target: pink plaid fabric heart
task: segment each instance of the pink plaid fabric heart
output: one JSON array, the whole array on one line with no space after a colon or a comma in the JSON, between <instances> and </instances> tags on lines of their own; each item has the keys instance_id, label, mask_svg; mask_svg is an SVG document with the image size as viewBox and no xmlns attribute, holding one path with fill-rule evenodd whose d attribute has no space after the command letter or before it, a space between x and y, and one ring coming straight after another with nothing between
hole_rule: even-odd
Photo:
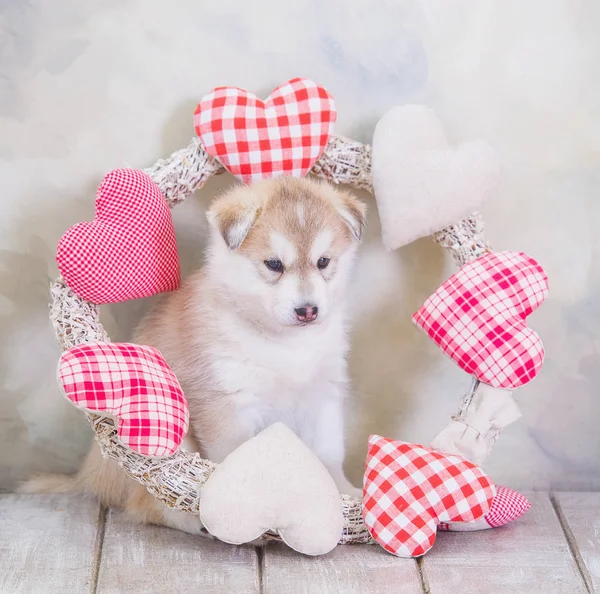
<instances>
[{"instance_id":1,"label":"pink plaid fabric heart","mask_svg":"<svg viewBox=\"0 0 600 594\"><path fill-rule=\"evenodd\" d=\"M176 240L170 211L158 186L143 172L131 169L117 169L107 174L98 189L96 196L96 213L93 221L80 223L70 228L59 241L56 258L60 272L71 289L82 298L97 304L111 303L146 297L156 294L177 289L180 284L180 271Z\"/></svg>"},{"instance_id":2,"label":"pink plaid fabric heart","mask_svg":"<svg viewBox=\"0 0 600 594\"><path fill-rule=\"evenodd\" d=\"M334 100L326 89L307 79L295 78L276 88L265 101L246 91L235 87L218 87L202 99L196 109L194 117L195 129L209 155L215 157L234 175L247 182L286 175L304 177L323 153L333 129L336 113Z\"/></svg>"},{"instance_id":3,"label":"pink plaid fabric heart","mask_svg":"<svg viewBox=\"0 0 600 594\"><path fill-rule=\"evenodd\" d=\"M416 557L424 554L435 544L437 525L442 522L469 522L480 518L490 510L495 491L494 485L486 474L477 466L458 456L441 453L424 446L395 441L374 434L369 440L369 444L363 490L363 516L365 524L373 537L386 551L401 557Z\"/></svg>"},{"instance_id":4,"label":"pink plaid fabric heart","mask_svg":"<svg viewBox=\"0 0 600 594\"><path fill-rule=\"evenodd\" d=\"M545 271L535 260L526 254L508 251L487 254L465 265L438 289L413 316L413 321L449 356L465 371L485 383L497 388L512 389L526 384L536 376L543 364L544 350L540 337L526 325L526 319L548 296L548 283Z\"/></svg>"},{"instance_id":5,"label":"pink plaid fabric heart","mask_svg":"<svg viewBox=\"0 0 600 594\"><path fill-rule=\"evenodd\" d=\"M90 412L111 416L117 420L118 434L123 444L142 455L152 457L162 457L171 455L179 448L188 430L189 414L186 399L175 375L158 350L151 347L122 343L93 343L73 347L62 354L58 368L58 380L68 399L78 407Z\"/></svg>"},{"instance_id":6,"label":"pink plaid fabric heart","mask_svg":"<svg viewBox=\"0 0 600 594\"><path fill-rule=\"evenodd\" d=\"M445 531L474 531L501 527L519 518L531 508L531 504L525 496L518 492L503 486L497 486L495 495L489 512L483 518L471 522L451 523L439 523L438 530Z\"/></svg>"}]
</instances>

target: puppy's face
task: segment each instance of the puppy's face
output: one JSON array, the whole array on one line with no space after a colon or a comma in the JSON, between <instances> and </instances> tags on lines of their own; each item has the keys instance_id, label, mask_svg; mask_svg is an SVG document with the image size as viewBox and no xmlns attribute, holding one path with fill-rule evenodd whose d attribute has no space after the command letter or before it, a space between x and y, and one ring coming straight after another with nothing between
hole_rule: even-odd
<instances>
[{"instance_id":1,"label":"puppy's face","mask_svg":"<svg viewBox=\"0 0 600 594\"><path fill-rule=\"evenodd\" d=\"M325 321L342 297L365 222L365 206L349 194L336 190L329 185L304 179L280 178L234 189L213 203L207 215L214 231L208 266L212 274L217 274L229 291L228 299L251 321L276 328L312 325Z\"/></svg>"}]
</instances>

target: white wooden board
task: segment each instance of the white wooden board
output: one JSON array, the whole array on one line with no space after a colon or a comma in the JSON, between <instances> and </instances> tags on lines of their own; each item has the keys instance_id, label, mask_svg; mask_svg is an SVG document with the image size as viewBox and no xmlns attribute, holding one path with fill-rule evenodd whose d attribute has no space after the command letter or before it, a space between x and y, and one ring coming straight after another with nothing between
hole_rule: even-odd
<instances>
[{"instance_id":1,"label":"white wooden board","mask_svg":"<svg viewBox=\"0 0 600 594\"><path fill-rule=\"evenodd\" d=\"M418 594L425 591L435 594L554 594L600 591L600 493L559 493L554 496L560 521L548 496L540 493L529 496L534 506L520 521L501 529L472 533L441 533L432 551L422 560L423 582L415 561L395 558L376 546L339 546L329 555L314 558L300 555L282 545L271 544L259 553L252 547L236 547L163 528L139 525L128 520L120 512L108 512L105 523L95 500L60 495L0 495L0 594L110 594L202 592L212 593L325 594Z\"/></svg>"},{"instance_id":2,"label":"white wooden board","mask_svg":"<svg viewBox=\"0 0 600 594\"><path fill-rule=\"evenodd\" d=\"M95 501L64 495L0 495L0 594L79 594L93 592L94 566L98 556L98 530L99 506Z\"/></svg>"},{"instance_id":3,"label":"white wooden board","mask_svg":"<svg viewBox=\"0 0 600 594\"><path fill-rule=\"evenodd\" d=\"M396 558L374 545L341 545L325 556L313 557L303 556L281 544L271 544L263 550L263 593L268 594L423 594L417 565L414 560Z\"/></svg>"},{"instance_id":4,"label":"white wooden board","mask_svg":"<svg viewBox=\"0 0 600 594\"><path fill-rule=\"evenodd\" d=\"M140 525L126 518L122 513L110 510L108 514L98 577L97 594L148 594L152 593L171 594L205 592L209 594L253 594L259 592L258 558L253 546L238 547L162 527Z\"/></svg>"},{"instance_id":5,"label":"white wooden board","mask_svg":"<svg viewBox=\"0 0 600 594\"><path fill-rule=\"evenodd\" d=\"M560 512L567 523L569 531L574 538L573 545L582 562L582 571L591 591L600 591L600 493L557 493L554 500L558 502Z\"/></svg>"},{"instance_id":6,"label":"white wooden board","mask_svg":"<svg viewBox=\"0 0 600 594\"><path fill-rule=\"evenodd\" d=\"M520 520L501 528L472 533L440 533L433 549L424 557L424 572L432 594L573 594L587 592L585 585L576 565L549 497L545 493L527 494L533 506Z\"/></svg>"}]
</instances>

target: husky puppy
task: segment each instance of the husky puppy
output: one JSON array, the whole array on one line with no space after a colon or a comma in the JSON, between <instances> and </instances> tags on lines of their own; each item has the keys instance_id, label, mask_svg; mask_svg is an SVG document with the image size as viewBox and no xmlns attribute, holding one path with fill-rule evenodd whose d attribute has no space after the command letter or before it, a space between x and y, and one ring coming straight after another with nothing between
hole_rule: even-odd
<instances>
[{"instance_id":1,"label":"husky puppy","mask_svg":"<svg viewBox=\"0 0 600 594\"><path fill-rule=\"evenodd\" d=\"M157 347L175 372L186 395L190 411L190 429L186 447L217 463L246 441L278 420L289 426L324 463L342 493L359 496L361 492L350 484L343 473L344 447L343 403L348 390L347 354L349 349L346 303L347 288L366 217L366 207L350 194L308 179L282 178L235 187L213 202L207 214L211 230L205 265L184 282L180 290L167 295L142 321L134 336L134 342ZM201 526L197 517L169 509L153 498L143 486L128 478L113 460L103 459L95 443L79 473L72 477L36 477L24 485L23 492L86 492L96 496L105 505L123 508L140 521L173 527L197 534Z\"/></svg>"}]
</instances>

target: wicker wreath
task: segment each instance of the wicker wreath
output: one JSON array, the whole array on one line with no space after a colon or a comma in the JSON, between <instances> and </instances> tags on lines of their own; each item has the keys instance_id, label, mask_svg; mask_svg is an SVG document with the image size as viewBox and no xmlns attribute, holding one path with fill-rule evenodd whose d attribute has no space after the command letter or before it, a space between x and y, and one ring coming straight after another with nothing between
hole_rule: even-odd
<instances>
[{"instance_id":1,"label":"wicker wreath","mask_svg":"<svg viewBox=\"0 0 600 594\"><path fill-rule=\"evenodd\" d=\"M463 143L456 151L446 146L442 128L431 111L421 106L404 106L392 109L378 122L372 147L331 133L336 111L334 101L326 90L305 79L294 79L276 89L264 103L239 88L219 87L201 101L194 116L198 139L144 171L144 179L154 187L153 204L169 221L170 250L161 250L161 255L176 255L171 221L160 194L171 208L202 187L209 177L228 170L245 182L285 174L297 176L311 175L336 185L342 184L374 194L381 214L383 243L391 250L433 232L433 240L447 250L461 269L440 287L412 318L473 380L450 423L430 442L430 449L374 436L369 440L368 470L378 464L372 439L388 442L378 450L390 458L388 446L418 448L437 459L453 460L470 465L460 484L452 473L446 473L461 502L479 512L471 514L451 513L430 518L427 535L421 530L420 499L426 497L418 484L409 490L420 493L410 511L400 511L404 521L413 511L420 522L413 524L421 539L416 546L390 545L386 523L383 532L373 528L373 517L390 519L385 512L376 515L370 511L388 496L369 490L376 482L365 473L364 501L341 494L343 524L339 544L376 542L398 556L420 556L433 545L436 530L474 530L483 527L476 519L483 517L484 528L502 525L524 513L530 504L518 493L497 490L480 468L502 429L520 416L511 391L534 378L544 360L541 339L525 325L525 319L547 295L547 278L542 268L530 256L513 252L494 254L485 238L482 216L474 213L452 225L437 230L478 207L495 184L495 154L485 143ZM117 422L101 407L84 408L103 455L116 461L124 471L169 508L190 513L200 520L201 491L218 465L181 449L164 458L145 456L122 443ZM51 286L50 316L62 351L83 345L111 341L100 321L99 306L81 297L61 276ZM390 480L405 488L407 478L413 479L404 458L393 461L403 474ZM396 201L396 192L407 177L406 192L417 205L412 214L405 209L411 200ZM261 540L285 540L273 525ZM60 270L77 290L77 281L57 258ZM210 508L208 492L220 473L206 486L204 510ZM390 468L385 462L382 475L389 486ZM338 525L329 536L331 547L339 535ZM126 299L155 293L127 293ZM337 508L337 489L329 501ZM418 177L419 157L426 164ZM128 240L136 244L138 227ZM91 276L89 272L77 270L79 278ZM97 302L112 302L100 294ZM95 301L94 294L78 291ZM153 262L148 270L162 268ZM175 284L157 290L173 290ZM404 225L407 216L417 217Z\"/></svg>"},{"instance_id":2,"label":"wicker wreath","mask_svg":"<svg viewBox=\"0 0 600 594\"><path fill-rule=\"evenodd\" d=\"M199 516L200 490L218 465L195 454L179 450L168 458L158 459L147 458L125 447L118 438L114 421L110 418L86 412L103 455L115 460L131 478L144 485L154 497L169 507ZM223 165L207 153L198 139L194 139L188 147L174 152L169 158L160 160L145 171L159 187L171 209L202 187L209 177L224 171ZM82 299L71 290L61 277L51 285L50 315L59 345L63 351L84 343L109 342L110 338L100 321L99 306ZM371 173L371 146L339 136L331 136L324 152L309 173L334 184L344 184L373 193ZM435 234L433 239L451 254L459 267L491 250L484 236L483 220L479 214L473 215ZM372 543L373 539L363 521L361 501L346 495L340 495L344 519L344 527L339 543ZM459 411L453 420L459 420L466 412L477 385L476 379L471 389L464 397ZM277 534L271 532L264 535L266 539L281 540ZM494 433L488 440L489 447L496 438Z\"/></svg>"}]
</instances>

